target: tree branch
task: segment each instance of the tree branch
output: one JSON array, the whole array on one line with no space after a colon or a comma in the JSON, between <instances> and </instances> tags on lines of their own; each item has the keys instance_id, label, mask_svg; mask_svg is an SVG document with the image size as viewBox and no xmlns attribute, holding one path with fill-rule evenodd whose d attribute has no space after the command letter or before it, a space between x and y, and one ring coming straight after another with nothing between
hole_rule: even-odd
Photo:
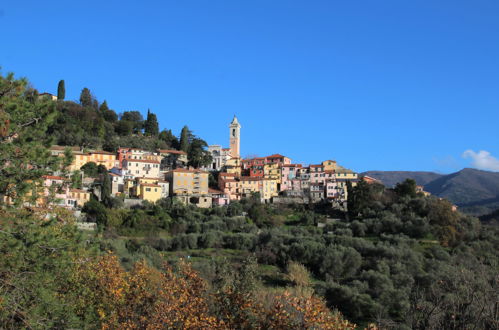
<instances>
[{"instance_id":1,"label":"tree branch","mask_svg":"<svg viewBox=\"0 0 499 330\"><path fill-rule=\"evenodd\" d=\"M19 125L18 124L19 128L22 128L36 124L43 118L39 117L36 117L38 118L34 118L27 122ZM18 135L18 132L12 132L11 134L1 137L0 138L2 143L9 142L11 142L8 140Z\"/></svg>"}]
</instances>

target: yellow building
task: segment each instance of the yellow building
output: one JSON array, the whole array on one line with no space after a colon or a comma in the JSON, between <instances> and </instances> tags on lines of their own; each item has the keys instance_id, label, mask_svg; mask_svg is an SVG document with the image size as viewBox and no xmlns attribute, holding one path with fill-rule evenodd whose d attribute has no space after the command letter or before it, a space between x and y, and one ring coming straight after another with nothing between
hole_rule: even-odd
<instances>
[{"instance_id":1,"label":"yellow building","mask_svg":"<svg viewBox=\"0 0 499 330\"><path fill-rule=\"evenodd\" d=\"M166 174L166 178L170 185L170 193L177 195L208 195L208 179L209 173L204 171L198 170L178 169L170 171Z\"/></svg>"},{"instance_id":2,"label":"yellow building","mask_svg":"<svg viewBox=\"0 0 499 330\"><path fill-rule=\"evenodd\" d=\"M136 178L132 180L126 180L124 185L125 189L129 196L154 202L162 198L168 197L168 192L169 186L168 182L154 178L146 178Z\"/></svg>"},{"instance_id":3,"label":"yellow building","mask_svg":"<svg viewBox=\"0 0 499 330\"><path fill-rule=\"evenodd\" d=\"M337 162L332 160L327 160L322 162L322 165L324 169L324 171L328 171L335 170L338 168Z\"/></svg>"},{"instance_id":4,"label":"yellow building","mask_svg":"<svg viewBox=\"0 0 499 330\"><path fill-rule=\"evenodd\" d=\"M264 165L264 178L278 180L278 183L280 183L281 177L281 168L279 163L270 163Z\"/></svg>"},{"instance_id":5,"label":"yellow building","mask_svg":"<svg viewBox=\"0 0 499 330\"><path fill-rule=\"evenodd\" d=\"M138 188L138 194L137 194L140 199L145 200L152 202L156 202L157 200L161 199L162 195L162 189L160 185L151 183L140 183L137 188Z\"/></svg>"},{"instance_id":6,"label":"yellow building","mask_svg":"<svg viewBox=\"0 0 499 330\"><path fill-rule=\"evenodd\" d=\"M226 161L225 168L225 172L228 173L234 174L238 177L241 176L241 159L237 157L233 158L232 158Z\"/></svg>"},{"instance_id":7,"label":"yellow building","mask_svg":"<svg viewBox=\"0 0 499 330\"><path fill-rule=\"evenodd\" d=\"M82 206L87 202L90 200L91 194L89 191L87 191L79 189L70 189L69 192L69 196L72 200L76 201L77 206Z\"/></svg>"},{"instance_id":8,"label":"yellow building","mask_svg":"<svg viewBox=\"0 0 499 330\"><path fill-rule=\"evenodd\" d=\"M116 163L116 155L117 154L103 151L95 151L85 152L77 151L73 153L74 159L69 169L71 171L79 170L81 167L87 163L92 162L96 163L98 165L104 165L108 169L115 167Z\"/></svg>"},{"instance_id":9,"label":"yellow building","mask_svg":"<svg viewBox=\"0 0 499 330\"><path fill-rule=\"evenodd\" d=\"M265 200L268 200L274 197L278 196L278 180L274 179L270 179L264 178L265 179L260 179L260 190L259 190L261 198Z\"/></svg>"},{"instance_id":10,"label":"yellow building","mask_svg":"<svg viewBox=\"0 0 499 330\"><path fill-rule=\"evenodd\" d=\"M261 178L245 176L244 177L240 177L239 182L239 188L238 195L241 197L250 197L252 194L260 191L260 188Z\"/></svg>"}]
</instances>

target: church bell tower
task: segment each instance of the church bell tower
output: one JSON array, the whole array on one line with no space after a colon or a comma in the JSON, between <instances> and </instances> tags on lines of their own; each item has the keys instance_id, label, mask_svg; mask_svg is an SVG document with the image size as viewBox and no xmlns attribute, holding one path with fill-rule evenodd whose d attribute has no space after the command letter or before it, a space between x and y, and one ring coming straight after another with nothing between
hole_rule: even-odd
<instances>
[{"instance_id":1,"label":"church bell tower","mask_svg":"<svg viewBox=\"0 0 499 330\"><path fill-rule=\"evenodd\" d=\"M230 130L230 148L231 156L235 158L239 158L240 156L240 130L241 126L238 121L236 116L234 114L234 117L232 121L229 126Z\"/></svg>"}]
</instances>

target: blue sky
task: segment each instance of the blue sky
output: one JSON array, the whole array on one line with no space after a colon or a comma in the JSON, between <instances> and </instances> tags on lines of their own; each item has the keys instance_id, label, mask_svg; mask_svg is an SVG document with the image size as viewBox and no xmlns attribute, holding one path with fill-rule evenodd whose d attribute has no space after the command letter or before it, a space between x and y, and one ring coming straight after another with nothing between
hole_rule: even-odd
<instances>
[{"instance_id":1,"label":"blue sky","mask_svg":"<svg viewBox=\"0 0 499 330\"><path fill-rule=\"evenodd\" d=\"M357 171L372 170L426 170L446 173L472 166L499 172L499 0L404 1L396 0L332 1L255 0L120 1L5 1L0 3L0 64L3 72L13 71L20 76L27 76L39 91L55 93L58 81L65 78L67 99L77 100L82 87L88 87L100 101L107 100L110 107L117 111L136 110L146 113L148 108L159 116L160 128L170 128L177 134L185 124L209 143L228 145L228 125L235 113L242 124L242 155L284 154L301 163L313 163L330 158Z\"/></svg>"}]
</instances>

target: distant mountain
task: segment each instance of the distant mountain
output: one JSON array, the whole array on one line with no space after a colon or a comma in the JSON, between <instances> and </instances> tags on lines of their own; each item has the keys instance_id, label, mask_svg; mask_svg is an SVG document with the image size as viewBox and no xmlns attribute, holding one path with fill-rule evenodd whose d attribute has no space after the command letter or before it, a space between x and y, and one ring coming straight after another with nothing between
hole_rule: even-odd
<instances>
[{"instance_id":1,"label":"distant mountain","mask_svg":"<svg viewBox=\"0 0 499 330\"><path fill-rule=\"evenodd\" d=\"M365 175L372 177L381 181L387 187L393 188L398 182L401 182L408 178L413 179L417 182L418 185L422 185L424 186L428 183L434 180L443 176L443 175L432 172L416 171L368 171L360 174Z\"/></svg>"},{"instance_id":2,"label":"distant mountain","mask_svg":"<svg viewBox=\"0 0 499 330\"><path fill-rule=\"evenodd\" d=\"M458 172L441 177L425 185L425 190L437 196L446 198L456 204L464 211L475 214L482 214L487 213L499 207L499 173L478 170L474 169L466 168Z\"/></svg>"},{"instance_id":3,"label":"distant mountain","mask_svg":"<svg viewBox=\"0 0 499 330\"><path fill-rule=\"evenodd\" d=\"M458 172L446 175L437 174L432 172L372 171L361 173L382 181L388 187L393 187L397 182L401 182L407 178L412 178L420 185L424 185L424 190L429 192L434 195L448 199L459 207L461 211L476 215L482 215L493 211L499 208L499 173L466 168Z\"/></svg>"}]
</instances>

